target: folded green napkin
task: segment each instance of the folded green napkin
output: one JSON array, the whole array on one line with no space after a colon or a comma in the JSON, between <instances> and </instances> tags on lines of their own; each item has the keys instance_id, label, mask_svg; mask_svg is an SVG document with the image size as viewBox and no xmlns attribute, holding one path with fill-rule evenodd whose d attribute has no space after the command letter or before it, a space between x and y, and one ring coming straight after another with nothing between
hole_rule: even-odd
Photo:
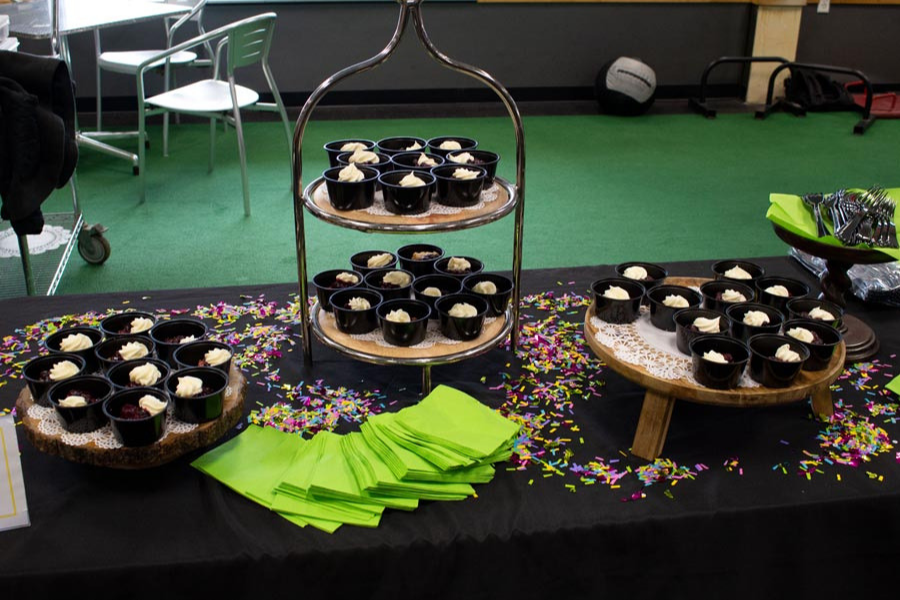
<instances>
[{"instance_id":1,"label":"folded green napkin","mask_svg":"<svg viewBox=\"0 0 900 600\"><path fill-rule=\"evenodd\" d=\"M372 426L399 445L416 454L435 465L439 470L444 471L472 466L477 461L457 451L439 444L422 439L418 437L399 425L396 421L397 414L386 414L381 415L378 421L370 420Z\"/></svg>"},{"instance_id":2,"label":"folded green napkin","mask_svg":"<svg viewBox=\"0 0 900 600\"><path fill-rule=\"evenodd\" d=\"M334 505L328 502L320 502L316 500L303 499L287 494L277 493L272 504L272 508L281 514L292 515L307 521L317 528L329 531L328 526L335 525L333 531L342 524L348 524L366 527L375 527L380 523L381 513L375 512L361 511L357 513L350 513L335 510Z\"/></svg>"},{"instance_id":3,"label":"folded green napkin","mask_svg":"<svg viewBox=\"0 0 900 600\"><path fill-rule=\"evenodd\" d=\"M900 376L895 376L891 381L887 383L885 387L889 390L898 395L900 395Z\"/></svg>"},{"instance_id":4,"label":"folded green napkin","mask_svg":"<svg viewBox=\"0 0 900 600\"><path fill-rule=\"evenodd\" d=\"M833 234L818 239L815 219L811 210L803 202L801 196L772 193L769 198L770 204L766 217L772 222L789 231L803 237L828 245L845 247ZM900 249L877 247L875 249L896 260L900 260ZM900 188L886 190L894 200L900 200ZM833 233L832 223L825 218L825 224L828 231ZM897 222L897 213L893 221Z\"/></svg>"},{"instance_id":5,"label":"folded green napkin","mask_svg":"<svg viewBox=\"0 0 900 600\"><path fill-rule=\"evenodd\" d=\"M447 386L439 386L417 404L409 407L397 414L395 423L420 439L452 449L479 462L508 448L519 431L519 426L467 394Z\"/></svg>"}]
</instances>

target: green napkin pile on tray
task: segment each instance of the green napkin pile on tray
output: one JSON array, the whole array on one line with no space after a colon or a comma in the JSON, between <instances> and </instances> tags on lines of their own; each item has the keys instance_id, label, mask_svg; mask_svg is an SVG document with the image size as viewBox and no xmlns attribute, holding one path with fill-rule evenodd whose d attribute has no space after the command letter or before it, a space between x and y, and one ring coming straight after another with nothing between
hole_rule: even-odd
<instances>
[{"instance_id":1,"label":"green napkin pile on tray","mask_svg":"<svg viewBox=\"0 0 900 600\"><path fill-rule=\"evenodd\" d=\"M766 217L774 223L785 229L803 237L829 245L838 246L844 245L832 235L821 238L817 238L817 231L815 219L810 208L805 205L800 196L774 193L770 195L770 205ZM895 259L900 261L900 249L879 247L875 247L875 249ZM900 188L885 190L900 206ZM830 220L826 218L825 223L827 229L833 234L833 228ZM897 213L893 221L897 224ZM827 211L823 208L823 217Z\"/></svg>"},{"instance_id":2,"label":"green napkin pile on tray","mask_svg":"<svg viewBox=\"0 0 900 600\"><path fill-rule=\"evenodd\" d=\"M413 511L421 500L462 500L476 493L472 485L490 482L494 474L492 463L509 459L519 427L470 396L452 388L440 386L422 401L397 413L385 413L371 418L356 432L344 436L322 430L310 440L270 428L251 426L242 434L195 460L191 465L242 495L274 511L289 521L302 527L308 524L331 533L344 524L376 528L385 508Z\"/></svg>"}]
</instances>

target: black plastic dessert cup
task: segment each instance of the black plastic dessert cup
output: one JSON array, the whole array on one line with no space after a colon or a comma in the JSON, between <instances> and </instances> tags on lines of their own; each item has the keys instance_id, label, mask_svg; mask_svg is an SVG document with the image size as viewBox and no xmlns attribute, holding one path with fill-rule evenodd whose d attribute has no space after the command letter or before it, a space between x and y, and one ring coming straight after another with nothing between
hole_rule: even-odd
<instances>
[{"instance_id":1,"label":"black plastic dessert cup","mask_svg":"<svg viewBox=\"0 0 900 600\"><path fill-rule=\"evenodd\" d=\"M355 163L358 168L365 168L377 170L379 174L383 174L392 171L393 165L388 155L376 152L379 159L377 163ZM351 164L349 159L352 153L348 152L337 155L338 166L342 167Z\"/></svg>"},{"instance_id":2,"label":"black plastic dessert cup","mask_svg":"<svg viewBox=\"0 0 900 600\"><path fill-rule=\"evenodd\" d=\"M79 326L60 330L48 336L45 341L45 345L51 354L59 354L64 352L60 347L61 341L68 336L81 333L87 336L92 341L92 345L86 349L70 352L79 356L85 361L84 373L93 373L101 369L95 353L95 348L103 339L103 334L99 329L83 326Z\"/></svg>"},{"instance_id":3,"label":"black plastic dessert cup","mask_svg":"<svg viewBox=\"0 0 900 600\"><path fill-rule=\"evenodd\" d=\"M700 291L703 298L703 307L712 310L725 311L729 305L740 303L741 302L729 302L722 299L722 295L728 290L732 290L741 294L746 298L743 302L753 302L755 299L756 291L748 285L729 280L707 281L700 286Z\"/></svg>"},{"instance_id":4,"label":"black plastic dessert cup","mask_svg":"<svg viewBox=\"0 0 900 600\"><path fill-rule=\"evenodd\" d=\"M415 299L425 302L432 311L430 317L432 319L438 319L438 314L435 305L436 300L443 296L460 293L463 289L462 281L458 278L440 274L433 274L415 278L413 285L413 294ZM427 287L437 287L441 292L441 296L437 297L425 295L423 292Z\"/></svg>"},{"instance_id":5,"label":"black plastic dessert cup","mask_svg":"<svg viewBox=\"0 0 900 600\"><path fill-rule=\"evenodd\" d=\"M181 343L179 338L192 336L196 338L194 341L205 339L207 334L207 327L203 322L193 319L182 318L158 322L151 330L151 338L156 346L157 357L166 362L173 368L177 368L173 355L174 351Z\"/></svg>"},{"instance_id":6,"label":"black plastic dessert cup","mask_svg":"<svg viewBox=\"0 0 900 600\"><path fill-rule=\"evenodd\" d=\"M788 333L790 329L801 327L808 330L820 339L810 343L797 340L809 350L810 356L804 363L803 370L808 371L821 371L827 368L837 346L842 340L842 335L837 329L825 323L821 323L805 319L791 319L784 322L783 329L785 337L790 337Z\"/></svg>"},{"instance_id":7,"label":"black plastic dessert cup","mask_svg":"<svg viewBox=\"0 0 900 600\"><path fill-rule=\"evenodd\" d=\"M372 206L374 202L375 190L379 171L365 166L358 168L364 175L364 179L357 182L339 181L339 175L344 166L340 166L326 170L323 174L331 205L337 210L345 211L354 210L362 210Z\"/></svg>"},{"instance_id":8,"label":"black plastic dessert cup","mask_svg":"<svg viewBox=\"0 0 900 600\"><path fill-rule=\"evenodd\" d=\"M386 268L394 268L397 264L397 256L393 253L380 250L371 250L359 252L351 256L350 261L353 271L363 275L363 277L374 270ZM368 260L373 257L382 254L388 254L392 257L389 263L375 267L368 267Z\"/></svg>"},{"instance_id":9,"label":"black plastic dessert cup","mask_svg":"<svg viewBox=\"0 0 900 600\"><path fill-rule=\"evenodd\" d=\"M397 251L401 268L414 274L417 278L422 276L429 275L434 273L434 263L444 256L444 250L437 246L429 244L412 244L401 247ZM413 256L421 252L435 253L437 255L422 259L414 259Z\"/></svg>"},{"instance_id":10,"label":"black plastic dessert cup","mask_svg":"<svg viewBox=\"0 0 900 600\"><path fill-rule=\"evenodd\" d=\"M462 293L445 296L437 299L435 305L439 314L440 328L443 335L451 340L470 341L478 338L482 331L484 322L488 309L488 302L473 294ZM477 312L475 316L469 317L456 317L449 314L450 310L458 303L466 303L474 307Z\"/></svg>"},{"instance_id":11,"label":"black plastic dessert cup","mask_svg":"<svg viewBox=\"0 0 900 600\"><path fill-rule=\"evenodd\" d=\"M408 148L415 145L421 146L418 152L425 152L427 148L427 141L422 138L410 136L395 136L382 139L377 141L377 147L379 152L389 156L393 156L401 153L414 152L417 150L409 150Z\"/></svg>"},{"instance_id":12,"label":"black plastic dessert cup","mask_svg":"<svg viewBox=\"0 0 900 600\"><path fill-rule=\"evenodd\" d=\"M87 433L98 429L107 423L107 419L102 409L103 404L113 393L113 386L106 378L98 375L82 375L59 382L50 387L46 396L49 403L62 419L64 427L67 431L74 433ZM62 407L58 403L73 394L82 395L89 394L88 405L79 407Z\"/></svg>"},{"instance_id":13,"label":"black plastic dessert cup","mask_svg":"<svg viewBox=\"0 0 900 600\"><path fill-rule=\"evenodd\" d=\"M173 370L167 363L157 358L145 358L121 362L110 368L106 375L116 390L136 388L139 387L150 387L165 390L165 383L170 374ZM160 377L155 384L148 386L132 383L130 379L130 374L133 369L148 363L153 364L160 372Z\"/></svg>"},{"instance_id":14,"label":"black plastic dessert cup","mask_svg":"<svg viewBox=\"0 0 900 600\"><path fill-rule=\"evenodd\" d=\"M364 280L365 274L357 270L333 269L318 273L314 276L313 281L318 301L323 310L330 311L331 307L330 302L330 297L339 290L346 289L364 287ZM357 278L356 283L343 285L337 281L337 276L343 273L349 273Z\"/></svg>"},{"instance_id":15,"label":"black plastic dessert cup","mask_svg":"<svg viewBox=\"0 0 900 600\"><path fill-rule=\"evenodd\" d=\"M427 332L427 324L432 310L425 302L409 299L388 300L379 305L376 311L385 341L392 345L406 347L420 343L424 340ZM410 314L411 323L399 323L387 320L386 316L391 312L397 310L403 310Z\"/></svg>"},{"instance_id":16,"label":"black plastic dessert cup","mask_svg":"<svg viewBox=\"0 0 900 600\"><path fill-rule=\"evenodd\" d=\"M791 386L799 375L804 363L810 356L809 350L799 341L782 335L772 334L761 334L751 337L748 344L750 351L750 377L755 381L766 387L773 388L782 388ZM800 361L794 362L781 361L775 357L776 351L785 344L789 345L792 350L800 355Z\"/></svg>"},{"instance_id":17,"label":"black plastic dessert cup","mask_svg":"<svg viewBox=\"0 0 900 600\"><path fill-rule=\"evenodd\" d=\"M153 358L155 355L155 345L152 339L142 336L133 335L129 336L120 336L110 339L105 340L95 347L95 353L100 366L100 370L104 373L108 372L111 367L128 359L120 357L118 354L121 348L127 344L135 342L144 346L147 350L147 354L143 358Z\"/></svg>"},{"instance_id":18,"label":"black plastic dessert cup","mask_svg":"<svg viewBox=\"0 0 900 600\"><path fill-rule=\"evenodd\" d=\"M379 176L378 180L382 186L385 209L391 213L403 215L420 214L425 212L430 208L432 199L436 186L436 178L430 173L419 171L398 170L385 173ZM411 173L426 183L422 186L410 187L400 186L400 181Z\"/></svg>"},{"instance_id":19,"label":"black plastic dessert cup","mask_svg":"<svg viewBox=\"0 0 900 600\"><path fill-rule=\"evenodd\" d=\"M770 306L758 303L739 303L727 307L725 312L731 321L731 336L745 343L750 337L760 334L776 334L780 331L784 318L780 311ZM745 314L751 310L765 313L769 318L769 323L762 326L753 326L743 322Z\"/></svg>"},{"instance_id":20,"label":"black plastic dessert cup","mask_svg":"<svg viewBox=\"0 0 900 600\"><path fill-rule=\"evenodd\" d=\"M360 335L368 333L378 328L378 322L376 310L383 300L382 294L374 290L365 288L355 288L336 292L331 298L331 311L334 316L337 329L345 334ZM350 308L349 302L353 298L363 298L370 303L370 309L357 310Z\"/></svg>"},{"instance_id":21,"label":"black plastic dessert cup","mask_svg":"<svg viewBox=\"0 0 900 600\"><path fill-rule=\"evenodd\" d=\"M413 170L415 171L430 172L431 168L445 164L445 158L439 155L426 153L424 149L420 151L405 152L392 155L391 159L394 165L394 170L407 171ZM435 161L436 165L421 164L417 164L423 152L427 157Z\"/></svg>"},{"instance_id":22,"label":"black plastic dessert cup","mask_svg":"<svg viewBox=\"0 0 900 600\"><path fill-rule=\"evenodd\" d=\"M209 366L220 370L229 375L234 352L230 345L221 342L210 340L203 340L201 341L188 343L176 348L173 355L178 369L190 368L201 366ZM205 363L204 358L207 352L215 349L220 349L229 351L229 359L222 363L217 365L210 365Z\"/></svg>"},{"instance_id":23,"label":"black plastic dessert cup","mask_svg":"<svg viewBox=\"0 0 900 600\"><path fill-rule=\"evenodd\" d=\"M674 318L675 313L686 308L699 308L703 301L702 294L688 287L662 284L647 291L650 308L651 322L656 328L666 331L676 331ZM688 307L670 307L663 304L665 297L674 295L683 297L688 303Z\"/></svg>"},{"instance_id":24,"label":"black plastic dessert cup","mask_svg":"<svg viewBox=\"0 0 900 600\"><path fill-rule=\"evenodd\" d=\"M85 361L80 355L65 353L56 353L37 357L28 362L23 369L23 375L34 402L41 406L50 407L49 402L46 397L47 390L57 382L49 379L49 373L55 364L65 361L69 361L76 365L79 370L73 377L85 374Z\"/></svg>"},{"instance_id":25,"label":"black plastic dessert cup","mask_svg":"<svg viewBox=\"0 0 900 600\"><path fill-rule=\"evenodd\" d=\"M488 303L487 317L496 317L501 316L505 313L513 291L514 285L513 281L509 278L498 274L484 273L480 273L468 277L463 280L463 287L466 293L470 293L482 298ZM475 286L480 283L487 281L492 282L495 286L497 290L495 294L485 294L475 290Z\"/></svg>"},{"instance_id":26,"label":"black plastic dessert cup","mask_svg":"<svg viewBox=\"0 0 900 600\"><path fill-rule=\"evenodd\" d=\"M355 142L359 142L366 145L366 150L373 151L376 145L374 141L363 139L347 139L331 141L325 144L324 148L328 156L330 167L335 167L339 165L337 158L340 154L344 154L346 151L340 150L342 146L348 143Z\"/></svg>"},{"instance_id":27,"label":"black plastic dessert cup","mask_svg":"<svg viewBox=\"0 0 900 600\"><path fill-rule=\"evenodd\" d=\"M727 336L715 335L709 335L696 338L691 342L690 347L692 358L692 371L695 379L703 386L714 389L732 389L737 388L745 367L748 362L750 353L746 343ZM727 363L719 363L703 358L703 354L712 350L726 356Z\"/></svg>"},{"instance_id":28,"label":"black plastic dessert cup","mask_svg":"<svg viewBox=\"0 0 900 600\"><path fill-rule=\"evenodd\" d=\"M772 276L768 276L757 279L755 283L757 290L757 296L758 302L772 306L781 311L783 315L788 315L787 306L787 302L793 299L802 298L806 297L809 293L810 289L808 285L797 280L788 278ZM774 285L779 285L784 286L788 291L789 297L782 297L764 291Z\"/></svg>"},{"instance_id":29,"label":"black plastic dessert cup","mask_svg":"<svg viewBox=\"0 0 900 600\"><path fill-rule=\"evenodd\" d=\"M837 328L840 328L844 310L836 304L825 300L821 300L810 298L800 298L790 300L786 305L789 319L808 319L814 322L825 323ZM809 312L815 308L819 308L830 313L836 319L828 321L809 317Z\"/></svg>"},{"instance_id":30,"label":"black plastic dessert cup","mask_svg":"<svg viewBox=\"0 0 900 600\"><path fill-rule=\"evenodd\" d=\"M462 166L476 166L486 169L486 178L485 187L489 187L494 181L496 174L497 166L501 158L499 154L484 150L464 150L460 151L452 151L447 154L447 164L456 164ZM466 152L472 156L472 160L466 163L458 163L452 160L451 157Z\"/></svg>"},{"instance_id":31,"label":"black plastic dessert cup","mask_svg":"<svg viewBox=\"0 0 900 600\"><path fill-rule=\"evenodd\" d=\"M485 186L487 171L480 167L448 164L440 167L434 167L431 172L436 179L435 201L445 206L456 207L467 207L477 205L480 201L482 192ZM465 169L475 171L479 174L474 179L459 179L452 176L457 169Z\"/></svg>"},{"instance_id":32,"label":"black plastic dessert cup","mask_svg":"<svg viewBox=\"0 0 900 600\"><path fill-rule=\"evenodd\" d=\"M174 416L181 421L189 423L201 423L211 421L219 417L223 413L224 396L228 381L227 375L220 370L210 367L196 367L178 371L170 376L166 384L166 389L174 406ZM203 383L203 388L209 392L190 397L180 397L175 394L179 379L186 376L199 378Z\"/></svg>"},{"instance_id":33,"label":"black plastic dessert cup","mask_svg":"<svg viewBox=\"0 0 900 600\"><path fill-rule=\"evenodd\" d=\"M687 355L691 355L690 344L696 338L707 335L730 335L730 319L721 311L702 308L688 308L677 311L674 316L677 349ZM692 325L697 318L715 319L719 317L719 331L714 333L701 332Z\"/></svg>"},{"instance_id":34,"label":"black plastic dessert cup","mask_svg":"<svg viewBox=\"0 0 900 600\"><path fill-rule=\"evenodd\" d=\"M765 270L760 266L754 263L747 261L730 259L719 261L712 265L712 271L714 272L716 280L723 280L734 281L752 286L755 280L765 275ZM725 276L725 272L736 266L739 266L751 275L751 279L735 279Z\"/></svg>"},{"instance_id":35,"label":"black plastic dessert cup","mask_svg":"<svg viewBox=\"0 0 900 600\"><path fill-rule=\"evenodd\" d=\"M480 260L466 256L462 256L446 257L435 262L434 273L454 277L462 281L468 276L481 273L484 269L484 265ZM451 271L448 267L449 262L453 258L461 258L467 260L470 264L470 268L464 272Z\"/></svg>"},{"instance_id":36,"label":"black plastic dessert cup","mask_svg":"<svg viewBox=\"0 0 900 600\"><path fill-rule=\"evenodd\" d=\"M647 271L648 278L643 280L631 280L639 283L647 290L662 284L668 275L668 271L663 267L652 263L640 262L628 262L619 264L615 268L618 277L625 278L624 273L629 267L635 266L639 266L643 268Z\"/></svg>"},{"instance_id":37,"label":"black plastic dessert cup","mask_svg":"<svg viewBox=\"0 0 900 600\"><path fill-rule=\"evenodd\" d=\"M478 142L471 138L452 136L440 136L432 138L427 141L427 147L429 152L445 157L450 153L460 153L466 151L470 152L478 147ZM440 146L444 142L453 140L459 143L461 148L457 150L449 150L441 149Z\"/></svg>"},{"instance_id":38,"label":"black plastic dessert cup","mask_svg":"<svg viewBox=\"0 0 900 600\"><path fill-rule=\"evenodd\" d=\"M139 387L116 391L104 404L103 411L110 423L114 436L123 446L130 447L146 446L156 442L163 436L166 427L167 413L166 409L152 416L148 415L141 418L127 418L127 413L123 416L123 408L128 405L138 407L141 398L148 395L168 404L171 400L166 392L156 388Z\"/></svg>"},{"instance_id":39,"label":"black plastic dessert cup","mask_svg":"<svg viewBox=\"0 0 900 600\"><path fill-rule=\"evenodd\" d=\"M109 316L101 320L99 326L101 330L106 338L111 338L119 336L134 335L149 337L149 329L142 332L134 333L131 332L131 322L137 318L143 318L150 319L155 324L157 320L156 316L149 313L133 311L129 311Z\"/></svg>"},{"instance_id":40,"label":"black plastic dessert cup","mask_svg":"<svg viewBox=\"0 0 900 600\"><path fill-rule=\"evenodd\" d=\"M638 318L640 306L645 290L642 284L633 280L622 278L606 278L594 282L591 287L594 297L595 316L606 322L616 324L625 324L633 322ZM614 286L619 287L628 292L629 298L620 300L604 296L604 292Z\"/></svg>"},{"instance_id":41,"label":"black plastic dessert cup","mask_svg":"<svg viewBox=\"0 0 900 600\"><path fill-rule=\"evenodd\" d=\"M377 291L382 297L383 301L398 299L409 299L412 294L412 287L415 277L411 272L400 269L378 269L365 276L365 287ZM394 270L409 275L409 283L404 286L398 287L384 287L383 278Z\"/></svg>"}]
</instances>

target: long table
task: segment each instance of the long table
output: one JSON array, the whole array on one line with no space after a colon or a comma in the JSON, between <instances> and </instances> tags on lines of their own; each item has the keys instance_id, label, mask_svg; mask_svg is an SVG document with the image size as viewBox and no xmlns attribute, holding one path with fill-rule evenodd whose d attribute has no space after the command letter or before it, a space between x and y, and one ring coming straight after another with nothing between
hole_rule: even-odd
<instances>
[{"instance_id":1,"label":"long table","mask_svg":"<svg viewBox=\"0 0 900 600\"><path fill-rule=\"evenodd\" d=\"M882 394L900 338L900 323L894 310L854 303L849 310L876 327L883 349L873 365L858 365L837 382L840 420L830 426L814 421L807 402L771 408L734 409L678 403L661 456L668 460L650 464L628 453L644 392L593 360L579 365L577 351L555 359L560 371L546 373L552 348L540 345L561 330L576 349L585 308L576 304L555 315L578 326L565 329L540 308L551 301L547 294L524 299L525 344L536 367L532 377L554 385L509 389L523 372L521 362L502 348L464 363L435 368L435 384L451 384L498 408L503 404L542 428L532 448L544 454L522 467L499 465L494 482L478 487L478 498L453 503L425 502L413 513L387 511L377 529L345 527L332 535L291 524L189 467L200 451L150 471L120 471L83 466L37 452L20 436L31 527L0 533L0 598L40 598L79 591L94 597L272 597L473 598L622 597L817 598L893 589L892 575L900 549L900 467L896 453L886 441L856 467L837 464L822 439L846 441L870 422L895 441L900 430L889 412L897 409L897 396ZM248 411L273 404L299 383L370 390L390 411L416 401L420 374L417 369L379 367L354 362L315 344L315 363L306 370L298 346L275 363L281 382L249 368ZM0 302L0 337L20 335L14 329L57 315L110 308L169 309L241 303L262 293L282 306L296 286L266 286L22 299ZM565 293L587 295L590 282L613 272L607 267L525 272L525 294L552 291L557 302ZM758 260L770 272L813 281L799 266L785 258ZM668 264L671 275L708 276L710 262ZM0 409L11 408L23 382L0 378ZM338 431L351 431L355 425L343 422ZM555 396L544 405L534 398Z\"/></svg>"}]
</instances>

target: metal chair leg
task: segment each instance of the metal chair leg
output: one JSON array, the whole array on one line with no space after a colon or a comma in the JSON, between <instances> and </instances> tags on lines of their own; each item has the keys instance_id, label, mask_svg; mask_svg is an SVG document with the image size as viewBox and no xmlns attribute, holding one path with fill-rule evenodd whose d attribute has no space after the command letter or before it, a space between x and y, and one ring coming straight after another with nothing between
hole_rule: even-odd
<instances>
[{"instance_id":1,"label":"metal chair leg","mask_svg":"<svg viewBox=\"0 0 900 600\"><path fill-rule=\"evenodd\" d=\"M214 168L215 158L215 146L216 124L216 119L210 117L210 128L209 151L208 173L212 173Z\"/></svg>"},{"instance_id":2,"label":"metal chair leg","mask_svg":"<svg viewBox=\"0 0 900 600\"><path fill-rule=\"evenodd\" d=\"M241 166L242 183L245 215L249 217L251 213L250 207L249 186L247 170L245 144L240 113L240 109L238 105L234 78L233 75L229 77L229 83L234 111L235 128L237 133Z\"/></svg>"},{"instance_id":3,"label":"metal chair leg","mask_svg":"<svg viewBox=\"0 0 900 600\"><path fill-rule=\"evenodd\" d=\"M96 131L102 131L102 102L101 79L101 69L99 63L99 58L101 53L100 44L100 34L99 29L94 29L94 36L96 59Z\"/></svg>"},{"instance_id":4,"label":"metal chair leg","mask_svg":"<svg viewBox=\"0 0 900 600\"><path fill-rule=\"evenodd\" d=\"M27 236L23 235L17 236L21 260L23 268L26 286L26 292L28 296L34 296L35 292L33 274L31 266L29 247L28 245Z\"/></svg>"}]
</instances>

